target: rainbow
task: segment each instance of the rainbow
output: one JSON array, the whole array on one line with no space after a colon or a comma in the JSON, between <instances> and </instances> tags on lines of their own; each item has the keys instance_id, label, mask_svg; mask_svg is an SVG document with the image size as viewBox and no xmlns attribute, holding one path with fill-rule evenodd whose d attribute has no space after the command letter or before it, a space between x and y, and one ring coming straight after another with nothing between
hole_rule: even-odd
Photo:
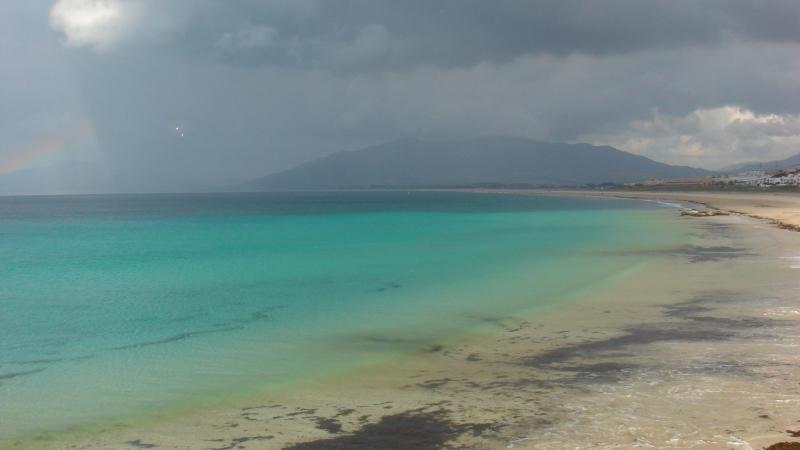
<instances>
[{"instance_id":1,"label":"rainbow","mask_svg":"<svg viewBox=\"0 0 800 450\"><path fill-rule=\"evenodd\" d=\"M84 119L72 126L58 132L32 145L0 155L0 176L6 175L35 166L46 165L48 161L56 160L71 149L75 148L88 141L94 139L95 135L94 128L89 120Z\"/></svg>"}]
</instances>

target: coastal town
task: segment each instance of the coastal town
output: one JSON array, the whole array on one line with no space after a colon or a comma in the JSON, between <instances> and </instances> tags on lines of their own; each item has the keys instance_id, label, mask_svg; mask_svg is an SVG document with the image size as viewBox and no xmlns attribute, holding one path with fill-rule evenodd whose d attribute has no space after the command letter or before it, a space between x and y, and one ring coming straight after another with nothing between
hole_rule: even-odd
<instances>
[{"instance_id":1,"label":"coastal town","mask_svg":"<svg viewBox=\"0 0 800 450\"><path fill-rule=\"evenodd\" d=\"M629 183L625 186L632 187L659 188L667 187L672 188L721 188L734 187L764 189L777 188L784 188L795 189L800 188L800 166L788 168L783 168L776 170L751 170L734 174L728 174L697 178L654 179L638 183Z\"/></svg>"},{"instance_id":2,"label":"coastal town","mask_svg":"<svg viewBox=\"0 0 800 450\"><path fill-rule=\"evenodd\" d=\"M760 187L765 188L771 187L790 186L800 186L800 167L791 169L775 171L770 173L763 171L750 171L735 175L722 177L715 179L717 183L732 184L734 185Z\"/></svg>"}]
</instances>

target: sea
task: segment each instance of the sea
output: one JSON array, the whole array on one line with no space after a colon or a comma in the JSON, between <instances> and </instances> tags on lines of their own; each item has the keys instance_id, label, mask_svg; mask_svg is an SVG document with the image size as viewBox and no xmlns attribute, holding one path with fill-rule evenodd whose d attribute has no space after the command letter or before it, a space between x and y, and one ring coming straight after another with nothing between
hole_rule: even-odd
<instances>
[{"instance_id":1,"label":"sea","mask_svg":"<svg viewBox=\"0 0 800 450\"><path fill-rule=\"evenodd\" d=\"M611 283L645 263L654 250L685 245L688 233L670 205L634 200L461 192L355 191L250 193L0 197L0 436L5 438L74 429L222 402L266 389L290 389L307 379L318 379L399 357L479 329L489 317L550 310Z\"/></svg>"}]
</instances>

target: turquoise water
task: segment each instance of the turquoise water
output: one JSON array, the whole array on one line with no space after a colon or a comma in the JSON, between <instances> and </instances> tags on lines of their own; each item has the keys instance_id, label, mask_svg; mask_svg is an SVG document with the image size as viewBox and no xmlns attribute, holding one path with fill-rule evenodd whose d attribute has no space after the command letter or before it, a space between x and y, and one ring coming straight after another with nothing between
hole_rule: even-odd
<instances>
[{"instance_id":1,"label":"turquoise water","mask_svg":"<svg viewBox=\"0 0 800 450\"><path fill-rule=\"evenodd\" d=\"M299 379L420 348L476 326L490 318L563 301L578 289L590 289L642 261L635 253L620 250L675 245L685 237L671 210L654 204L621 200L448 193L365 192L357 193L294 193L0 198L0 436L15 436L167 409L200 398L220 396Z\"/></svg>"}]
</instances>

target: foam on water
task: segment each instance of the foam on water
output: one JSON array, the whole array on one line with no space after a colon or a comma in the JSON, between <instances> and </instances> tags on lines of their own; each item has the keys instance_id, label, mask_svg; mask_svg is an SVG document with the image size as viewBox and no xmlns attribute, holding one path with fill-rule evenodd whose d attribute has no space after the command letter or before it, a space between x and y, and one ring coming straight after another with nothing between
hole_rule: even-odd
<instances>
[{"instance_id":1,"label":"foam on water","mask_svg":"<svg viewBox=\"0 0 800 450\"><path fill-rule=\"evenodd\" d=\"M673 208L684 208L685 206L686 205L680 203L672 202L661 200L647 200L653 202L657 204Z\"/></svg>"},{"instance_id":2,"label":"foam on water","mask_svg":"<svg viewBox=\"0 0 800 450\"><path fill-rule=\"evenodd\" d=\"M786 256L782 258L785 259L789 261L790 263L790 268L795 269L800 269L800 256Z\"/></svg>"}]
</instances>

